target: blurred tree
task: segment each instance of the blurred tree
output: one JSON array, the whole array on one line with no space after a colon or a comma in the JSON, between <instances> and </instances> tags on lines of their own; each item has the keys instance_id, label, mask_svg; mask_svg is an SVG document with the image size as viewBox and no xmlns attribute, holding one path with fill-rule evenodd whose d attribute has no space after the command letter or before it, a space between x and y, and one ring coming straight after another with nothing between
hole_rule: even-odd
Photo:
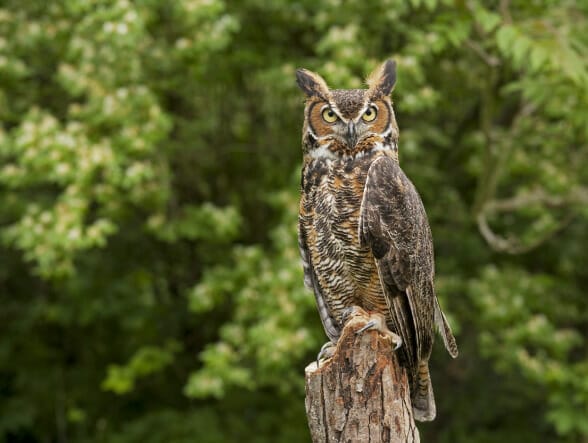
<instances>
[{"instance_id":1,"label":"blurred tree","mask_svg":"<svg viewBox=\"0 0 588 443\"><path fill-rule=\"evenodd\" d=\"M588 82L588 5L576 1L380 0L371 2L227 0L130 1L126 0L4 0L0 5L0 319L0 435L6 442L143 442L309 441L303 407L303 369L324 340L312 294L304 289L295 235L302 98L294 83L294 68L301 66L320 71L334 87L359 87L361 77L387 56L399 62L399 82L394 95L401 132L401 163L423 196L435 237L439 295L457 330L461 356L455 362L435 353L432 369L439 411L437 421L421 426L423 441L453 442L584 441L588 438L588 316L587 230Z\"/></svg>"}]
</instances>

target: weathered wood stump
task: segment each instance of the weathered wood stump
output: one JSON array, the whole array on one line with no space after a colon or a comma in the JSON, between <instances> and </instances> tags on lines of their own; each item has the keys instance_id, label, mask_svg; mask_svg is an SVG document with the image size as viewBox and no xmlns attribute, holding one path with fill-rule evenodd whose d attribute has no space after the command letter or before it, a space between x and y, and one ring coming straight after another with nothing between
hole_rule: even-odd
<instances>
[{"instance_id":1,"label":"weathered wood stump","mask_svg":"<svg viewBox=\"0 0 588 443\"><path fill-rule=\"evenodd\" d=\"M393 351L395 336L390 333L383 333L374 328L358 333L361 328L378 314L370 315L358 308L350 317L343 330L332 358L321 361L320 368L315 361L305 368L306 388L306 411L313 443L355 442L360 443L416 443L420 442L419 434L414 421L406 371L400 366L397 358Z\"/></svg>"}]
</instances>

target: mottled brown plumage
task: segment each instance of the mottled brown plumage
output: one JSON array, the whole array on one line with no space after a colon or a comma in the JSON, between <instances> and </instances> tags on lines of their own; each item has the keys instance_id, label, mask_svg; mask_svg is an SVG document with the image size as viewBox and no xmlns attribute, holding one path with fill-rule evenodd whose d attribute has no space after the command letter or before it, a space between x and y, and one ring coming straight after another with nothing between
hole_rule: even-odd
<instances>
[{"instance_id":1,"label":"mottled brown plumage","mask_svg":"<svg viewBox=\"0 0 588 443\"><path fill-rule=\"evenodd\" d=\"M388 328L402 338L403 344L399 350L401 363L408 369L413 407L417 420L432 420L435 416L435 405L428 367L436 325L442 335L446 348L453 357L457 356L457 346L448 324L439 306L434 289L434 263L432 238L424 207L416 190L399 166L397 153L398 131L390 96L396 78L394 62L388 61L370 76L367 90L330 90L320 75L304 70L297 70L297 82L307 97L303 133L303 162L299 224L299 244L304 267L306 285L314 291L320 316L329 339L335 344L342 329L345 310L356 305L368 310L382 313L386 317Z\"/></svg>"}]
</instances>

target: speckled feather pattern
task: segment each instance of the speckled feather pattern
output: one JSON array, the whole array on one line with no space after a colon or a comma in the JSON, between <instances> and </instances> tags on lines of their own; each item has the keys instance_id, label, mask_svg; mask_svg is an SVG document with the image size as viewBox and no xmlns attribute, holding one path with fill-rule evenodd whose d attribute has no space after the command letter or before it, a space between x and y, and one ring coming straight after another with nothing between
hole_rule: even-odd
<instances>
[{"instance_id":1,"label":"speckled feather pattern","mask_svg":"<svg viewBox=\"0 0 588 443\"><path fill-rule=\"evenodd\" d=\"M308 267L312 262L312 270L307 267L306 273L314 273L313 277L321 291L337 329L336 333L327 333L335 341L340 331L342 314L345 308L355 305L361 306L368 310L387 312L387 307L372 253L369 246L360 247L358 233L361 200L364 186L371 159L367 157L356 161L338 162L321 159L314 160L305 165L302 178L302 194L299 223L301 241L308 254Z\"/></svg>"}]
</instances>

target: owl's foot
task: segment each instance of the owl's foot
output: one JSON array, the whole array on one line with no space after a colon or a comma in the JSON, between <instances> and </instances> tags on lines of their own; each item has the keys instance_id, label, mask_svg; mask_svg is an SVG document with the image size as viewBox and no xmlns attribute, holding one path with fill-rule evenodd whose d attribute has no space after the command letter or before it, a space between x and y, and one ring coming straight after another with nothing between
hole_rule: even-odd
<instances>
[{"instance_id":1,"label":"owl's foot","mask_svg":"<svg viewBox=\"0 0 588 443\"><path fill-rule=\"evenodd\" d=\"M336 346L336 344L330 341L327 341L321 348L317 356L316 363L317 361L317 367L320 366L320 361L322 360L326 360L332 357L335 352Z\"/></svg>"},{"instance_id":2,"label":"owl's foot","mask_svg":"<svg viewBox=\"0 0 588 443\"><path fill-rule=\"evenodd\" d=\"M386 324L385 318L380 314L371 314L369 322L355 332L356 336L357 335L367 330L374 329L387 336L391 339L393 346L393 351L399 349L403 342L401 337L389 330Z\"/></svg>"}]
</instances>

